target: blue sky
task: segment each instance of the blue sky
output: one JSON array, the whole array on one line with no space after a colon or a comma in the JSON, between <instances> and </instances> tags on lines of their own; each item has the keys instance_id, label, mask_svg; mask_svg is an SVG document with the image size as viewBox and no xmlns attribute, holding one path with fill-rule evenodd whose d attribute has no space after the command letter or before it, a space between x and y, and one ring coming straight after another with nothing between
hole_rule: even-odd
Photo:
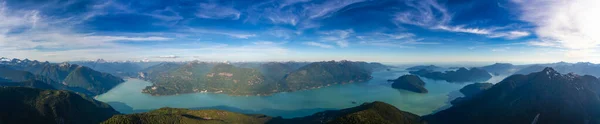
<instances>
[{"instance_id":1,"label":"blue sky","mask_svg":"<svg viewBox=\"0 0 600 124\"><path fill-rule=\"evenodd\" d=\"M216 61L295 61L350 60L388 62L519 62L526 63L567 61L572 62L582 61L600 62L599 45L600 2L596 0L225 0L221 1L209 0L113 0L103 1L81 0L0 0L0 56L15 58L24 58L53 61L90 60L101 58L109 60L135 60L178 61L193 60Z\"/></svg>"}]
</instances>

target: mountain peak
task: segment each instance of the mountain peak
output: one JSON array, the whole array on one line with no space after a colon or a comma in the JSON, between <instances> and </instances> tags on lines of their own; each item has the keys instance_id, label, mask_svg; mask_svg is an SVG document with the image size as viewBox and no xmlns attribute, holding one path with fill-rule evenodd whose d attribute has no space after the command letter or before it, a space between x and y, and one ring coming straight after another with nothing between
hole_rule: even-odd
<instances>
[{"instance_id":1,"label":"mountain peak","mask_svg":"<svg viewBox=\"0 0 600 124\"><path fill-rule=\"evenodd\" d=\"M98 59L97 58L96 63L103 63L108 62L103 59Z\"/></svg>"},{"instance_id":2,"label":"mountain peak","mask_svg":"<svg viewBox=\"0 0 600 124\"><path fill-rule=\"evenodd\" d=\"M546 72L548 74L555 73L559 73L552 68L550 67L545 67L543 71L541 72Z\"/></svg>"}]
</instances>

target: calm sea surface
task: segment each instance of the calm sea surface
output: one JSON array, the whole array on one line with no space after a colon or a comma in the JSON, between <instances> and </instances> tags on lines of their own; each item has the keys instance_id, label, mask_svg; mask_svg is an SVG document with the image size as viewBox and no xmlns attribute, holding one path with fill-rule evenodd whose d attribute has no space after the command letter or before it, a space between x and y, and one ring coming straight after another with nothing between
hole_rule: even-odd
<instances>
[{"instance_id":1,"label":"calm sea surface","mask_svg":"<svg viewBox=\"0 0 600 124\"><path fill-rule=\"evenodd\" d=\"M394 79L409 72L400 70L373 72L373 79L367 82L341 85L337 85L316 89L293 92L278 93L271 96L229 96L225 94L202 93L184 94L169 96L153 96L141 93L142 89L152 84L142 80L134 79L130 79L106 93L96 97L97 100L109 103L114 108L123 113L128 113L143 112L164 107L203 109L219 109L250 114L251 113L263 114L271 116L281 116L285 118L297 117L311 115L317 112L328 110L347 108L359 105L365 102L382 101L393 105L402 110L421 115L429 114L441 108L448 107L448 99L463 95L457 90L470 83L459 84L422 78L426 83L426 88L430 92L426 94L420 94L402 90L393 89L386 80ZM489 80L489 82L496 83L507 76L497 76Z\"/></svg>"}]
</instances>

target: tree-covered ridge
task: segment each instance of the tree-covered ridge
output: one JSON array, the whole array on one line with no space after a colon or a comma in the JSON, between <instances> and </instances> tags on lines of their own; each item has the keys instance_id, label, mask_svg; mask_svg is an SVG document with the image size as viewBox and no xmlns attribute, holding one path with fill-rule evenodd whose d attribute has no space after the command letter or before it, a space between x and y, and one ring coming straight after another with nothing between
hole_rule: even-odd
<instances>
[{"instance_id":1,"label":"tree-covered ridge","mask_svg":"<svg viewBox=\"0 0 600 124\"><path fill-rule=\"evenodd\" d=\"M359 82L369 80L372 71L385 69L387 66L377 63L341 61L316 62L308 64L302 62L298 63L294 62L274 62L245 64L244 67L236 66L241 64L197 62L199 61L184 63L163 63L147 68L139 77L155 83L142 91L154 95L172 95L184 93L204 92L223 93L231 95L268 95L279 92L288 91L292 91L315 88L336 84Z\"/></svg>"},{"instance_id":2,"label":"tree-covered ridge","mask_svg":"<svg viewBox=\"0 0 600 124\"><path fill-rule=\"evenodd\" d=\"M27 87L31 88L48 89L58 89L53 86L44 82L36 80L31 80L16 82L9 81L7 80L2 80L0 77L0 87Z\"/></svg>"},{"instance_id":3,"label":"tree-covered ridge","mask_svg":"<svg viewBox=\"0 0 600 124\"><path fill-rule=\"evenodd\" d=\"M242 124L240 123L249 124L343 124L423 124L421 118L417 115L399 110L395 107L386 103L375 101L376 102L362 104L362 105L350 108L338 110L331 110L317 113L310 116L288 119L277 117L271 117L263 115L251 114L243 114L219 110L196 110L169 108L163 108L145 113L141 113L124 115L116 115L102 123L107 124L138 124L142 123L155 124L161 124L165 123L174 124L200 123L213 124Z\"/></svg>"},{"instance_id":4,"label":"tree-covered ridge","mask_svg":"<svg viewBox=\"0 0 600 124\"><path fill-rule=\"evenodd\" d=\"M371 103L365 103L361 105L355 107L338 110L332 110L316 113L310 116L288 119L275 119L270 123L285 124L350 124L423 124L424 122L419 116L411 113L402 111L391 105L383 102L376 101Z\"/></svg>"},{"instance_id":5,"label":"tree-covered ridge","mask_svg":"<svg viewBox=\"0 0 600 124\"><path fill-rule=\"evenodd\" d=\"M0 99L3 99L0 103L0 123L5 124L85 124L99 123L119 113L106 104L95 100L72 92L60 90L46 90L22 87L0 87Z\"/></svg>"},{"instance_id":6,"label":"tree-covered ridge","mask_svg":"<svg viewBox=\"0 0 600 124\"><path fill-rule=\"evenodd\" d=\"M6 73L0 73L0 77L12 82L19 82L29 80L36 80L44 82L53 86L57 89L65 89L83 93L89 95L97 95L106 92L124 81L123 79L109 74L96 71L87 67L67 63L53 64L55 63L32 61L27 59L23 60L13 59L10 61L0 61L0 71L4 71Z\"/></svg>"},{"instance_id":7,"label":"tree-covered ridge","mask_svg":"<svg viewBox=\"0 0 600 124\"><path fill-rule=\"evenodd\" d=\"M172 108L163 108L155 110L149 112L133 114L123 115L116 115L109 119L101 123L104 124L196 124L200 123L205 124L262 124L272 119L273 118L263 115L249 115L226 111L218 110L195 110Z\"/></svg>"},{"instance_id":8,"label":"tree-covered ridge","mask_svg":"<svg viewBox=\"0 0 600 124\"><path fill-rule=\"evenodd\" d=\"M151 81L156 82L155 85L147 87L144 91L153 95L170 95L182 93L207 92L225 93L234 95L263 94L270 94L277 91L276 82L269 81L265 81L265 77L261 74L259 70L250 68L241 68L229 64L221 63L216 64L201 62L194 62L185 64L171 72L152 78Z\"/></svg>"},{"instance_id":9,"label":"tree-covered ridge","mask_svg":"<svg viewBox=\"0 0 600 124\"><path fill-rule=\"evenodd\" d=\"M365 68L363 64L346 61L337 62L333 61L328 61L326 62L317 62L304 66L299 69L292 72L286 76L285 80L285 84L288 90L292 91L305 89L318 88L324 86L328 86L334 84L341 84L358 82L362 82L371 79L371 68Z\"/></svg>"}]
</instances>

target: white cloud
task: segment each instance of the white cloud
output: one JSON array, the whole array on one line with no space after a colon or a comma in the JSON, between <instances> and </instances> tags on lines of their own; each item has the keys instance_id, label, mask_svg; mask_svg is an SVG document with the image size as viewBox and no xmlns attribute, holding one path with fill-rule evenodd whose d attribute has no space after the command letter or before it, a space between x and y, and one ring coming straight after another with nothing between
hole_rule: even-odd
<instances>
[{"instance_id":1,"label":"white cloud","mask_svg":"<svg viewBox=\"0 0 600 124\"><path fill-rule=\"evenodd\" d=\"M171 59L180 58L180 56L172 55L167 55L163 56L157 56L157 58L164 58Z\"/></svg>"},{"instance_id":2,"label":"white cloud","mask_svg":"<svg viewBox=\"0 0 600 124\"><path fill-rule=\"evenodd\" d=\"M411 33L403 33L393 34L381 33L377 33L375 34L382 35L389 37L393 39L402 39L414 37L415 35Z\"/></svg>"},{"instance_id":3,"label":"white cloud","mask_svg":"<svg viewBox=\"0 0 600 124\"><path fill-rule=\"evenodd\" d=\"M144 14L158 19L160 19L166 21L178 21L183 19L183 18L179 13L175 11L170 7L166 7L165 9L161 10L156 10L151 12L147 14Z\"/></svg>"},{"instance_id":4,"label":"white cloud","mask_svg":"<svg viewBox=\"0 0 600 124\"><path fill-rule=\"evenodd\" d=\"M311 46L314 46L324 48L333 48L334 46L322 43L316 42L304 42L303 44Z\"/></svg>"},{"instance_id":5,"label":"white cloud","mask_svg":"<svg viewBox=\"0 0 600 124\"><path fill-rule=\"evenodd\" d=\"M445 7L433 0L420 0L416 1L405 1L406 5L413 9L401 12L396 14L394 20L402 23L414 25L427 27L444 24L448 23L451 19L451 15L447 11ZM441 13L441 15L437 15L434 13Z\"/></svg>"},{"instance_id":6,"label":"white cloud","mask_svg":"<svg viewBox=\"0 0 600 124\"><path fill-rule=\"evenodd\" d=\"M451 25L452 17L453 15L449 12L445 6L441 4L434 0L418 0L416 1L405 1L405 4L411 8L405 11L399 12L394 15L393 21L394 21L400 24L405 24L414 25L434 30L439 30L451 32L463 33L467 33L487 36L493 38L503 37L507 39L515 39L530 35L526 32L520 31L506 31L502 32L496 31L503 28L492 27L490 28L473 27L469 27L465 25Z\"/></svg>"},{"instance_id":7,"label":"white cloud","mask_svg":"<svg viewBox=\"0 0 600 124\"><path fill-rule=\"evenodd\" d=\"M326 17L335 12L347 6L352 4L362 2L366 0L329 0L320 4L311 4L304 7L305 11L307 11L307 15L308 15L310 19L318 18L322 18Z\"/></svg>"},{"instance_id":8,"label":"white cloud","mask_svg":"<svg viewBox=\"0 0 600 124\"><path fill-rule=\"evenodd\" d=\"M257 4L248 8L248 17L243 21L247 22L256 23L264 19L268 20L274 24L279 24L290 25L295 27L300 31L308 29L316 28L321 26L318 22L318 20L324 19L329 17L333 14L346 7L353 4L363 2L367 0L329 0L317 2L309 2L312 0L271 0L266 2Z\"/></svg>"},{"instance_id":9,"label":"white cloud","mask_svg":"<svg viewBox=\"0 0 600 124\"><path fill-rule=\"evenodd\" d=\"M493 38L498 38L502 37L506 39L517 39L523 37L525 37L531 35L531 33L526 31L510 31L508 32L501 32L490 34L489 33L488 37Z\"/></svg>"},{"instance_id":10,"label":"white cloud","mask_svg":"<svg viewBox=\"0 0 600 124\"><path fill-rule=\"evenodd\" d=\"M511 49L510 47L505 47L501 48L494 48L490 50L493 52L503 52L507 51Z\"/></svg>"},{"instance_id":11,"label":"white cloud","mask_svg":"<svg viewBox=\"0 0 600 124\"><path fill-rule=\"evenodd\" d=\"M297 35L300 32L294 32L293 30L282 28L274 28L269 30L268 30L266 34L274 36L279 38L288 39L292 38L292 37Z\"/></svg>"},{"instance_id":12,"label":"white cloud","mask_svg":"<svg viewBox=\"0 0 600 124\"><path fill-rule=\"evenodd\" d=\"M529 45L535 46L548 47L560 47L560 44L554 43L556 42L540 41L530 41L526 43Z\"/></svg>"},{"instance_id":13,"label":"white cloud","mask_svg":"<svg viewBox=\"0 0 600 124\"><path fill-rule=\"evenodd\" d=\"M287 41L280 42L266 41L259 41L255 42L251 42L255 45L282 45L287 43Z\"/></svg>"},{"instance_id":14,"label":"white cloud","mask_svg":"<svg viewBox=\"0 0 600 124\"><path fill-rule=\"evenodd\" d=\"M124 46L114 41L160 41L171 40L171 38L154 35L146 35L140 34L133 36L125 36L97 35L93 33L87 34L77 32L73 27L80 22L83 17L70 17L64 18L42 15L37 10L32 10L12 9L7 7L3 2L0 6L0 33L0 53L14 57L27 58L36 58L42 60L61 60L63 61L95 56L118 57L128 52L127 50L132 50L132 48ZM83 14L87 17L89 15Z\"/></svg>"},{"instance_id":15,"label":"white cloud","mask_svg":"<svg viewBox=\"0 0 600 124\"><path fill-rule=\"evenodd\" d=\"M193 33L213 34L224 35L236 38L243 39L247 39L251 37L255 37L258 35L254 34L241 33L237 32L227 31L211 30L201 29L190 28L190 30L189 31Z\"/></svg>"},{"instance_id":16,"label":"white cloud","mask_svg":"<svg viewBox=\"0 0 600 124\"><path fill-rule=\"evenodd\" d=\"M562 48L579 51L590 51L587 49L596 49L600 44L600 35L597 34L600 32L600 16L597 15L600 13L600 1L596 0L517 0L513 0L513 2L519 5L522 12L520 19L531 23L535 25L535 33L541 40L537 42L530 42L534 45L543 46L558 46Z\"/></svg>"},{"instance_id":17,"label":"white cloud","mask_svg":"<svg viewBox=\"0 0 600 124\"><path fill-rule=\"evenodd\" d=\"M452 26L440 25L432 28L434 29L438 29L453 32L469 33L474 34L486 35L491 33L491 30L489 29L470 28L466 28L463 26Z\"/></svg>"},{"instance_id":18,"label":"white cloud","mask_svg":"<svg viewBox=\"0 0 600 124\"><path fill-rule=\"evenodd\" d=\"M83 40L89 41L93 41L94 40L107 42L112 41L160 41L169 40L172 38L160 37L151 36L149 37L134 37L116 36L85 36L84 35Z\"/></svg>"},{"instance_id":19,"label":"white cloud","mask_svg":"<svg viewBox=\"0 0 600 124\"><path fill-rule=\"evenodd\" d=\"M240 18L241 14L241 12L230 6L225 6L214 3L203 3L199 5L199 9L197 13L195 15L200 18L213 19L223 19L227 18L228 19L237 20Z\"/></svg>"},{"instance_id":20,"label":"white cloud","mask_svg":"<svg viewBox=\"0 0 600 124\"><path fill-rule=\"evenodd\" d=\"M348 38L355 33L354 32L352 29L348 29L346 30L334 30L330 31L320 32L319 33L324 35L326 35L321 38L323 42L333 42L340 47L344 48L349 46Z\"/></svg>"},{"instance_id":21,"label":"white cloud","mask_svg":"<svg viewBox=\"0 0 600 124\"><path fill-rule=\"evenodd\" d=\"M365 45L375 46L388 47L409 48L413 48L415 47L410 45L431 45L440 44L442 43L434 42L423 42L421 41L425 39L415 37L417 36L411 33L394 33L396 34L383 33L377 32L372 35L366 36L357 36L357 38L361 41L358 43Z\"/></svg>"}]
</instances>

